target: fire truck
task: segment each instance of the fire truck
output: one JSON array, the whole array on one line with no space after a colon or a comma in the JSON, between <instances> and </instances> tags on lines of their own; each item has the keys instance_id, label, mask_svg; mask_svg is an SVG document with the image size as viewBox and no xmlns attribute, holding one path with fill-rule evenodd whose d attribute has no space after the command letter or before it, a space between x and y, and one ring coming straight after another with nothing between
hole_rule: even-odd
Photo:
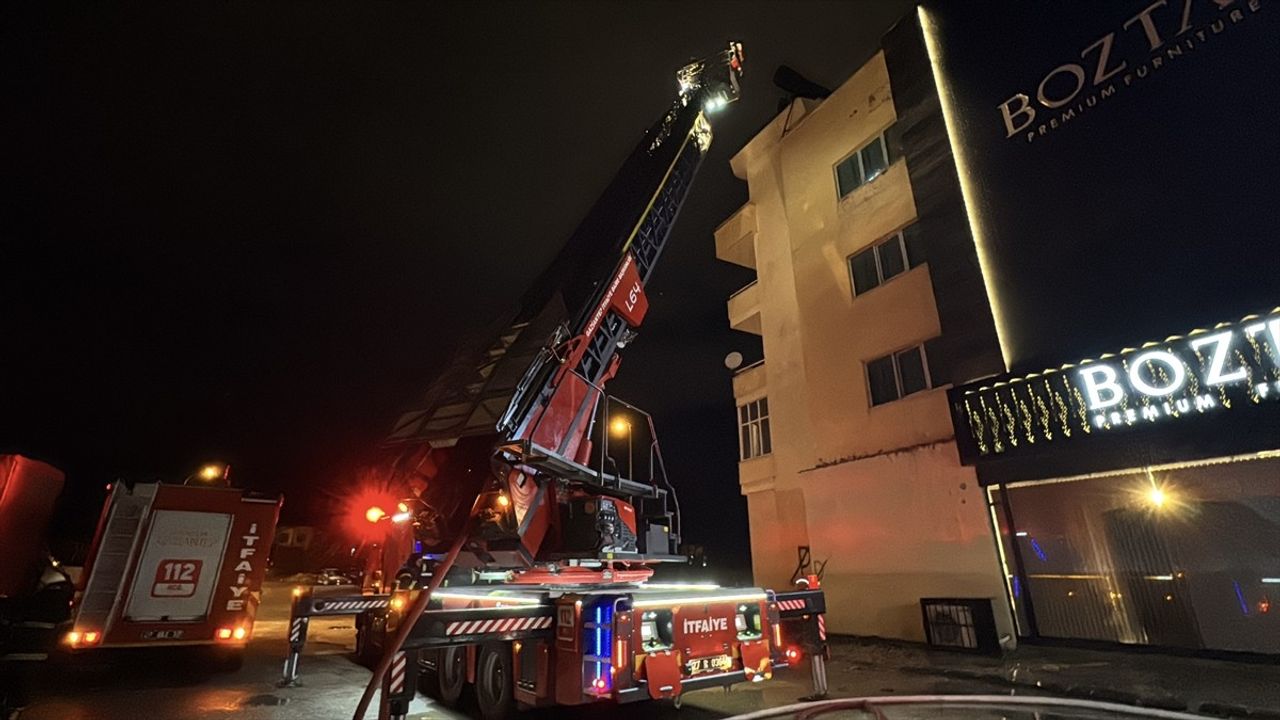
<instances>
[{"instance_id":1,"label":"fire truck","mask_svg":"<svg viewBox=\"0 0 1280 720\"><path fill-rule=\"evenodd\" d=\"M251 635L282 500L281 496L260 496L241 489L154 483L130 485L115 482L103 509L75 599L72 629L65 635L65 643L74 650L102 647L130 647L164 645L222 645L234 665Z\"/></svg>"},{"instance_id":2,"label":"fire truck","mask_svg":"<svg viewBox=\"0 0 1280 720\"><path fill-rule=\"evenodd\" d=\"M355 713L362 718L380 684L385 716L403 717L417 685L449 706L472 693L485 720L505 718L518 708L661 699L675 701L693 689L764 681L805 653L813 662L816 694L825 692L823 594L816 586L789 592L653 581L655 566L686 561L679 553L682 531L676 489L668 479L652 417L606 393L604 387L619 369L620 351L633 342L650 306L646 290L711 140L713 116L738 98L743 67L742 45L732 42L720 53L689 63L676 73L677 94L649 129L554 261L511 314L464 346L414 410L399 418L386 444L389 484L410 489L395 513L369 518L390 523L386 556L391 558L378 581L395 585L391 593L338 597L299 590L294 600L284 681L294 680L310 617L359 612L357 644L380 661ZM624 466L609 445L608 426L617 413L628 418L628 457ZM640 432L642 463L631 463L632 427Z\"/></svg>"},{"instance_id":3,"label":"fire truck","mask_svg":"<svg viewBox=\"0 0 1280 720\"><path fill-rule=\"evenodd\" d=\"M217 647L224 663L236 666L251 635L268 556L282 500L279 496L266 497L230 487L118 482L111 486L79 579L74 586L64 582L65 594L13 603L9 627L29 627L32 617L40 618L40 628L57 633L62 649L75 653L104 648L207 645ZM7 547L18 549L14 566L33 576L58 564L40 552L45 525L62 485L62 473L47 464L14 455L0 457L0 528L22 531ZM32 595L13 581L13 598ZM43 659L46 652L22 654L27 659Z\"/></svg>"}]
</instances>

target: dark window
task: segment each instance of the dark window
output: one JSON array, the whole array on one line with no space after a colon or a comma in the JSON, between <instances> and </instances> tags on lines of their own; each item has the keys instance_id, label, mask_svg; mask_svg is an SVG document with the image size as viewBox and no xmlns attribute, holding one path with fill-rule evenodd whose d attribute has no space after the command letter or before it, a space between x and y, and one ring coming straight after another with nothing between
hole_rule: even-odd
<instances>
[{"instance_id":1,"label":"dark window","mask_svg":"<svg viewBox=\"0 0 1280 720\"><path fill-rule=\"evenodd\" d=\"M838 189L841 197L845 196L861 185L861 171L857 155L855 154L837 166Z\"/></svg>"},{"instance_id":2,"label":"dark window","mask_svg":"<svg viewBox=\"0 0 1280 720\"><path fill-rule=\"evenodd\" d=\"M927 389L928 383L924 367L921 348L918 346L895 355L895 361L899 370L899 376L903 396Z\"/></svg>"},{"instance_id":3,"label":"dark window","mask_svg":"<svg viewBox=\"0 0 1280 720\"><path fill-rule=\"evenodd\" d=\"M871 401L873 405L877 405L889 402L899 398L892 356L875 360L867 364L867 369L871 393Z\"/></svg>"},{"instance_id":4,"label":"dark window","mask_svg":"<svg viewBox=\"0 0 1280 720\"><path fill-rule=\"evenodd\" d=\"M874 247L853 256L850 260L851 271L855 290L855 294L862 294L878 286L880 281Z\"/></svg>"},{"instance_id":5,"label":"dark window","mask_svg":"<svg viewBox=\"0 0 1280 720\"><path fill-rule=\"evenodd\" d=\"M887 167L885 147L885 142L883 136L879 136L859 152L862 165L864 182L869 182L879 175Z\"/></svg>"},{"instance_id":6,"label":"dark window","mask_svg":"<svg viewBox=\"0 0 1280 720\"><path fill-rule=\"evenodd\" d=\"M905 271L906 266L901 235L899 232L876 248L880 260L881 276L883 280L887 280Z\"/></svg>"},{"instance_id":7,"label":"dark window","mask_svg":"<svg viewBox=\"0 0 1280 720\"><path fill-rule=\"evenodd\" d=\"M903 273L909 266L905 251L902 233L898 231L881 243L851 256L849 261L855 295L860 295L878 286L888 280Z\"/></svg>"},{"instance_id":8,"label":"dark window","mask_svg":"<svg viewBox=\"0 0 1280 720\"><path fill-rule=\"evenodd\" d=\"M739 406L740 441L740 459L745 460L771 453L771 442L767 398L762 398Z\"/></svg>"},{"instance_id":9,"label":"dark window","mask_svg":"<svg viewBox=\"0 0 1280 720\"><path fill-rule=\"evenodd\" d=\"M880 405L929 388L930 382L923 347L917 346L871 361L866 364L872 405Z\"/></svg>"},{"instance_id":10,"label":"dark window","mask_svg":"<svg viewBox=\"0 0 1280 720\"><path fill-rule=\"evenodd\" d=\"M877 136L866 145L860 148L836 166L837 185L840 197L844 197L860 186L874 179L884 171L888 164L887 147L884 134Z\"/></svg>"}]
</instances>

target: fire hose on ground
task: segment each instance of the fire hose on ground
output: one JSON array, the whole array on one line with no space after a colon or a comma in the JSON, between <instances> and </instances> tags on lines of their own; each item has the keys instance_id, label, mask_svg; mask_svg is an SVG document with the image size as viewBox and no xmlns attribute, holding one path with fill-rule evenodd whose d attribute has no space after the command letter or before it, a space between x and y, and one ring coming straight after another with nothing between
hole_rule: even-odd
<instances>
[{"instance_id":1,"label":"fire hose on ground","mask_svg":"<svg viewBox=\"0 0 1280 720\"><path fill-rule=\"evenodd\" d=\"M476 512L484 495L483 493L478 494L464 526L443 560L434 570L428 587L420 593L414 604L407 611L391 644L385 648L369 682L363 693L353 716L353 720L363 720L374 695L379 689L397 653L403 645L411 631L425 611L433 595L455 562L461 550L468 540Z\"/></svg>"}]
</instances>

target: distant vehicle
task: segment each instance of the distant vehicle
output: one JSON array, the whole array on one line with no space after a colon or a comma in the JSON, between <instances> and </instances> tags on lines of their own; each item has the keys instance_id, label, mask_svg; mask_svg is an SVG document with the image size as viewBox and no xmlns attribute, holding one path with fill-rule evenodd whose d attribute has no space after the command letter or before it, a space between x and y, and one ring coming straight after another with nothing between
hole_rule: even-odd
<instances>
[{"instance_id":1,"label":"distant vehicle","mask_svg":"<svg viewBox=\"0 0 1280 720\"><path fill-rule=\"evenodd\" d=\"M57 644L70 653L104 648L203 645L216 647L228 667L238 665L252 631L266 563L282 501L279 496L265 497L230 487L147 483L114 483L98 520L96 534L76 583L44 549L46 527L63 484L63 474L52 466L17 455L0 455L0 547L7 553L0 565L0 680L15 673L9 663L43 661ZM8 690L0 689L0 711L6 708Z\"/></svg>"},{"instance_id":2,"label":"distant vehicle","mask_svg":"<svg viewBox=\"0 0 1280 720\"><path fill-rule=\"evenodd\" d=\"M316 584L321 585L343 585L354 584L347 573L345 573L337 568L322 568L317 575Z\"/></svg>"},{"instance_id":3,"label":"distant vehicle","mask_svg":"<svg viewBox=\"0 0 1280 720\"><path fill-rule=\"evenodd\" d=\"M77 590L72 628L63 637L64 645L74 652L112 646L201 645L219 646L234 665L251 635L267 558L282 501L279 496L262 496L229 487L115 483L107 500Z\"/></svg>"}]
</instances>

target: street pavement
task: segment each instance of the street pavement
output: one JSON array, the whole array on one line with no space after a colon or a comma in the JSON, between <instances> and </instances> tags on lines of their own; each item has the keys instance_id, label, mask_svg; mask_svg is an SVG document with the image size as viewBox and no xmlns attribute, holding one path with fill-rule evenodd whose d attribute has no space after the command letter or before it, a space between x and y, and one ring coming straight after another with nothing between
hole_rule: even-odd
<instances>
[{"instance_id":1,"label":"street pavement","mask_svg":"<svg viewBox=\"0 0 1280 720\"><path fill-rule=\"evenodd\" d=\"M116 652L78 658L76 663L42 665L33 680L33 704L20 715L21 720L208 720L230 718L253 720L344 720L350 716L371 673L350 659L354 644L353 618L313 618L300 668L300 686L276 688L285 654L291 584L268 583L243 668L219 672L204 654L164 649ZM832 697L932 694L1000 694L1068 696L1179 708L1224 716L1280 719L1280 667L1129 653L1024 647L1000 659L934 651L903 643L836 640L828 670ZM811 692L807 664L781 672L771 682L739 686L731 691L712 689L687 694L679 711L668 703L642 702L624 706L600 705L525 713L527 720L608 718L614 720L653 718L710 719L788 704ZM466 717L440 707L420 696L411 707L412 719Z\"/></svg>"},{"instance_id":2,"label":"street pavement","mask_svg":"<svg viewBox=\"0 0 1280 720\"><path fill-rule=\"evenodd\" d=\"M835 639L832 646L831 677L865 677L864 672L889 670L898 675L913 674L1001 686L1007 691L1033 691L1058 696L1192 712L1223 717L1280 719L1280 659L1258 657L1254 663L1129 650L1108 649L1104 650L1025 644L999 657L931 650L916 644L871 640Z\"/></svg>"}]
</instances>

